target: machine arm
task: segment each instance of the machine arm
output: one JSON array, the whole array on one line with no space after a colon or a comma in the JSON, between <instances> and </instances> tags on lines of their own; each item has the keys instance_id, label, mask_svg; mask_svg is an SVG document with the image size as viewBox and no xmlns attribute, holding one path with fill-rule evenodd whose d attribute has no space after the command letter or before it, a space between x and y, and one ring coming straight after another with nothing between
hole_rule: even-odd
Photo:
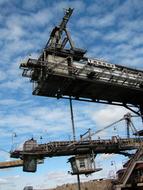
<instances>
[{"instance_id":1,"label":"machine arm","mask_svg":"<svg viewBox=\"0 0 143 190\"><path fill-rule=\"evenodd\" d=\"M50 35L50 37L45 47L45 49L50 48L48 47L55 48L60 48L65 46L68 40L70 41L70 45L73 46L73 45L70 38L69 34L66 29L66 26L68 22L71 15L72 15L73 9L69 8L70 9L66 9L66 11L61 23L60 22L59 26L55 26L55 27L52 31ZM66 36L63 40L63 42L61 38L62 38L62 35L64 31L66 32Z\"/></svg>"}]
</instances>

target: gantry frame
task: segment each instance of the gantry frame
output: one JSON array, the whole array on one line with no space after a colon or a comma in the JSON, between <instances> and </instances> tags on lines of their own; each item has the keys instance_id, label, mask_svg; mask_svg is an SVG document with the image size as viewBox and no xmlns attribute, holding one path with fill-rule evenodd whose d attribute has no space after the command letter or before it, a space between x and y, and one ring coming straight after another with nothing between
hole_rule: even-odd
<instances>
[{"instance_id":1,"label":"gantry frame","mask_svg":"<svg viewBox=\"0 0 143 190\"><path fill-rule=\"evenodd\" d=\"M106 61L98 59L92 59L85 56L86 50L80 49L75 47L66 26L74 10L70 8L66 10L61 23L52 30L50 37L42 53L38 59L29 58L26 63L21 63L19 67L23 69L23 76L30 78L33 85L33 95L45 96L49 97L62 98L69 98L81 101L85 101L115 105L123 106L131 110L137 114L143 116L143 103L142 99L143 95L143 70L136 69L123 66L122 65L112 64Z\"/></svg>"}]
</instances>

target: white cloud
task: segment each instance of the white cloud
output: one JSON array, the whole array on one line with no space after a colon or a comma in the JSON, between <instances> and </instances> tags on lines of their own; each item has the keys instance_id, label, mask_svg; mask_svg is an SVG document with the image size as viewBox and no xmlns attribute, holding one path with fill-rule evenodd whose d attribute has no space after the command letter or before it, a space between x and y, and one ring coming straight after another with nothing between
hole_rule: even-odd
<instances>
[{"instance_id":1,"label":"white cloud","mask_svg":"<svg viewBox=\"0 0 143 190\"><path fill-rule=\"evenodd\" d=\"M7 81L0 84L0 85L1 88L5 88L13 90L15 90L19 88L22 88L23 86L24 81L20 80L21 79L17 79L12 81Z\"/></svg>"},{"instance_id":2,"label":"white cloud","mask_svg":"<svg viewBox=\"0 0 143 190\"><path fill-rule=\"evenodd\" d=\"M19 101L12 99L4 99L6 100L0 102L1 105L6 106L6 108L13 108L13 110L9 110L9 111L5 116L5 111L0 113L0 118L1 118L0 122L0 126L2 126L3 127L1 132L4 136L8 134L4 134L5 129L4 126L10 126L6 129L10 132L14 131L16 132L18 136L26 133L30 135L30 134L36 136L47 135L51 138L55 136L58 137L61 135L65 134L69 134L71 130L70 119L69 113L66 108L55 108L55 106L51 107L51 106L48 108L44 106L42 107L34 106L30 106L29 108L30 101ZM22 105L23 109L22 111L21 107ZM45 135L44 131L47 131ZM10 103L11 105L8 104ZM29 137L28 135L27 138Z\"/></svg>"},{"instance_id":3,"label":"white cloud","mask_svg":"<svg viewBox=\"0 0 143 190\"><path fill-rule=\"evenodd\" d=\"M77 0L75 1L60 1L60 3L54 3L52 7L50 8L53 8L53 11L57 12L57 11L61 13L62 13L63 10L69 8L69 7L74 8L74 10L75 14L79 14L85 10L85 6L86 6L84 2L84 1Z\"/></svg>"},{"instance_id":4,"label":"white cloud","mask_svg":"<svg viewBox=\"0 0 143 190\"><path fill-rule=\"evenodd\" d=\"M99 109L95 111L89 112L90 115L92 120L97 124L95 125L99 127L103 126L101 127L111 124L113 122L114 122L122 118L123 118L124 114L126 114L128 112L126 108L122 107L112 106L107 106L105 107L106 106L102 107Z\"/></svg>"},{"instance_id":5,"label":"white cloud","mask_svg":"<svg viewBox=\"0 0 143 190\"><path fill-rule=\"evenodd\" d=\"M115 18L114 15L110 14L111 15L105 15L104 17L100 17L98 18L97 16L89 17L84 17L79 19L77 23L78 26L85 28L90 27L101 28L101 27L103 28L108 27L113 25L114 23ZM90 19L90 23L89 21Z\"/></svg>"},{"instance_id":6,"label":"white cloud","mask_svg":"<svg viewBox=\"0 0 143 190\"><path fill-rule=\"evenodd\" d=\"M5 149L4 151L2 146L1 144L0 151L0 161L2 158L2 161L7 161L11 158L8 156L10 156L8 152L7 153Z\"/></svg>"},{"instance_id":7,"label":"white cloud","mask_svg":"<svg viewBox=\"0 0 143 190\"><path fill-rule=\"evenodd\" d=\"M0 178L0 184L7 184L9 182L5 179Z\"/></svg>"},{"instance_id":8,"label":"white cloud","mask_svg":"<svg viewBox=\"0 0 143 190\"><path fill-rule=\"evenodd\" d=\"M25 140L33 135L37 138L42 135L44 143L50 140L66 139L72 136L69 105L66 101L62 100L57 101L49 98L36 97L32 96L32 86L27 79L22 79L21 75L22 71L19 70L19 62L24 58L31 54L37 57L46 43L53 26L57 25L61 19L63 14L63 8L71 7L75 8L73 15L67 27L71 30L71 36L79 47L84 47L88 49L88 53L94 57L103 58L111 62L142 68L142 45L143 39L142 35L143 29L142 9L143 3L137 0L132 0L132 3L128 0L120 4L119 1L104 0L92 2L76 1L52 1L24 0L20 2L13 0L0 0L1 11L0 16L1 27L0 32L0 45L1 49L0 54L1 60L0 80L1 84L0 103L1 108L0 113L0 119L1 147L9 151L12 139L12 133L16 132L18 137L14 139L15 146L18 142L21 146ZM76 178L67 174L67 169L58 157L59 169L54 172L56 165L53 160L49 164L45 174L45 166L39 166L39 171L35 174L23 174L21 168L13 169L4 173L0 180L0 188L10 190L14 189L17 190L21 189L28 184L38 187L45 188L67 182L76 181ZM103 127L121 118L128 111L123 108L119 107L81 103L76 102L74 105L75 123L77 135L85 132L88 128L92 128L94 131ZM106 177L109 171L111 163L110 162L115 156L101 155L97 161L103 160L102 164L105 169L89 178L82 177L82 181L87 180ZM1 159L7 160L9 155L0 151ZM105 130L101 135L105 137L107 134Z\"/></svg>"},{"instance_id":9,"label":"white cloud","mask_svg":"<svg viewBox=\"0 0 143 190\"><path fill-rule=\"evenodd\" d=\"M22 105L30 103L31 102L27 100L25 101L21 101L14 99L3 99L1 100L0 101L0 105L9 106L13 106L13 107Z\"/></svg>"},{"instance_id":10,"label":"white cloud","mask_svg":"<svg viewBox=\"0 0 143 190\"><path fill-rule=\"evenodd\" d=\"M102 159L103 160L110 159L114 156L111 154L102 154L98 156L98 160Z\"/></svg>"},{"instance_id":11,"label":"white cloud","mask_svg":"<svg viewBox=\"0 0 143 190\"><path fill-rule=\"evenodd\" d=\"M7 76L6 75L4 71L0 71L0 81L1 81L5 80Z\"/></svg>"},{"instance_id":12,"label":"white cloud","mask_svg":"<svg viewBox=\"0 0 143 190\"><path fill-rule=\"evenodd\" d=\"M22 5L23 9L31 11L35 11L33 10L38 9L45 6L45 2L44 1L34 0L29 0L31 1L27 0L23 0L25 1L22 1Z\"/></svg>"}]
</instances>

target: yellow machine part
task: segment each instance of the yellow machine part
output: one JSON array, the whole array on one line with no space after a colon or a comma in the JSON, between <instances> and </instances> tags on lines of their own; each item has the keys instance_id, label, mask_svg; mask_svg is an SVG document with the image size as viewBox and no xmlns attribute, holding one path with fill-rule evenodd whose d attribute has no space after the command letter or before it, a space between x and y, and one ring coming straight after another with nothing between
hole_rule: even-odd
<instances>
[{"instance_id":1,"label":"yellow machine part","mask_svg":"<svg viewBox=\"0 0 143 190\"><path fill-rule=\"evenodd\" d=\"M12 161L0 162L0 169L8 168L13 167L18 167L23 166L23 160L14 160ZM39 164L41 164L45 161L41 160L37 160L38 165Z\"/></svg>"},{"instance_id":2,"label":"yellow machine part","mask_svg":"<svg viewBox=\"0 0 143 190\"><path fill-rule=\"evenodd\" d=\"M9 168L10 167L14 167L23 166L23 160L16 160L12 161L0 162L0 169Z\"/></svg>"}]
</instances>

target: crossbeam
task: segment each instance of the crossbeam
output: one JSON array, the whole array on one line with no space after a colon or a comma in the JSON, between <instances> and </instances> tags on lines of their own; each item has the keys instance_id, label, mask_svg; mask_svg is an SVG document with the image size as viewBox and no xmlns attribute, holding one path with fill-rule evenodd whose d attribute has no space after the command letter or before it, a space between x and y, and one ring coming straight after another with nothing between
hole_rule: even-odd
<instances>
[{"instance_id":1,"label":"crossbeam","mask_svg":"<svg viewBox=\"0 0 143 190\"><path fill-rule=\"evenodd\" d=\"M37 95L42 96L58 98L69 98L84 101L103 103L114 105L121 105L130 108L130 105L139 108L139 112L142 116L143 79L143 70L131 68L124 66L110 63L106 61L95 58L93 59L85 56L86 51L80 48L76 48L73 44L69 33L67 30L67 24L71 15L72 15L73 9L70 8L65 11L65 14L60 24L53 29L47 44L38 59L28 59L26 63L21 63L19 68L23 69L23 77L29 77L31 82L34 83L33 95ZM71 45L66 47L67 42ZM63 33L65 35L63 38Z\"/></svg>"},{"instance_id":2,"label":"crossbeam","mask_svg":"<svg viewBox=\"0 0 143 190\"><path fill-rule=\"evenodd\" d=\"M96 154L107 153L111 154L110 153L120 154L120 151L122 155L123 153L123 151L137 149L141 146L143 145L143 139L134 138L126 139L122 139L112 138L114 139L104 140L76 141L60 141L50 142L46 144L38 144L35 146L33 147L29 142L29 145L27 144L30 149L23 148L23 150L16 150L12 152L11 153L11 157L14 158L21 158L25 155L29 155L36 156L37 160L39 158L50 157L61 156L65 156L83 154L90 154L94 152Z\"/></svg>"}]
</instances>

